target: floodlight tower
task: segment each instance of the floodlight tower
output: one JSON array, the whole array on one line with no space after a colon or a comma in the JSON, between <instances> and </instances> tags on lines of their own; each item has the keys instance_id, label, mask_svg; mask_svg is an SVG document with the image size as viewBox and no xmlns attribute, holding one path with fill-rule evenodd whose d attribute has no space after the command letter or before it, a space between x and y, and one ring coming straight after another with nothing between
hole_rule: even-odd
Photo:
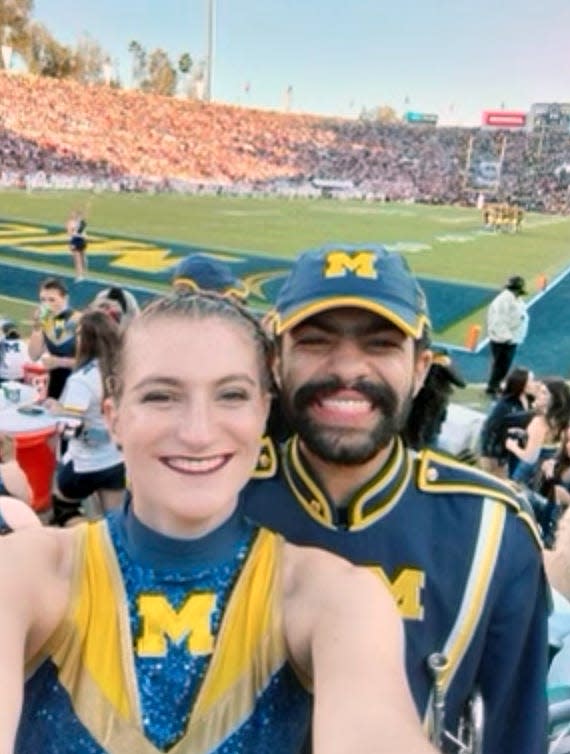
<instances>
[{"instance_id":1,"label":"floodlight tower","mask_svg":"<svg viewBox=\"0 0 570 754\"><path fill-rule=\"evenodd\" d=\"M212 88L213 51L214 43L214 26L215 0L207 0L207 51L206 60L205 83L203 99L207 102L211 102Z\"/></svg>"}]
</instances>

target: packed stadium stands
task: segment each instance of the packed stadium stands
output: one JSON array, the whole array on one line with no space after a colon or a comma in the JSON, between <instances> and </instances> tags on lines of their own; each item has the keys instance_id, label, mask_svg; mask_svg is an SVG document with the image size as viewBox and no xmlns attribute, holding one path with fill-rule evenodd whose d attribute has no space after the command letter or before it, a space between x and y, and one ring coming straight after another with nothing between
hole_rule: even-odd
<instances>
[{"instance_id":1,"label":"packed stadium stands","mask_svg":"<svg viewBox=\"0 0 570 754\"><path fill-rule=\"evenodd\" d=\"M348 196L442 203L473 203L477 192L470 181L469 166L488 158L496 161L502 151L499 181L501 194L515 196L523 206L550 212L570 212L568 181L561 180L560 166L570 163L570 134L566 132L488 131L477 128L441 127L381 123L377 121L330 119L309 115L286 114L192 101L100 86L85 86L72 81L0 73L0 186L101 188L115 190L148 190L270 192L309 196L323 193L313 182L314 178L352 186L339 193Z\"/></svg>"}]
</instances>

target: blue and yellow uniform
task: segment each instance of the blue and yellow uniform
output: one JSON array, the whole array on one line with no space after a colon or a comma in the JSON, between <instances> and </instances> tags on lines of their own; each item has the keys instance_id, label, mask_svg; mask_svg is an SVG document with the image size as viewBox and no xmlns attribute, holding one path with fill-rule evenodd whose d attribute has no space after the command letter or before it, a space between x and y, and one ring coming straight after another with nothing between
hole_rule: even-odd
<instances>
[{"instance_id":1,"label":"blue and yellow uniform","mask_svg":"<svg viewBox=\"0 0 570 754\"><path fill-rule=\"evenodd\" d=\"M74 357L76 348L76 330L80 317L80 313L68 308L57 314L51 314L42 320L42 331L47 352L53 356L66 357ZM66 381L72 370L64 367L58 367L50 371L48 389L49 397L59 398Z\"/></svg>"},{"instance_id":2,"label":"blue and yellow uniform","mask_svg":"<svg viewBox=\"0 0 570 754\"><path fill-rule=\"evenodd\" d=\"M127 507L110 515L107 521L76 527L72 596L66 617L30 666L15 754L151 754L162 750L182 754L295 753L307 732L310 697L298 681L287 660L281 613L281 538L246 522L239 512L216 531L196 541L172 540L146 528Z\"/></svg>"},{"instance_id":3,"label":"blue and yellow uniform","mask_svg":"<svg viewBox=\"0 0 570 754\"><path fill-rule=\"evenodd\" d=\"M426 660L434 652L444 653L449 663L442 680L446 698L446 729L456 733L460 712L474 688L480 687L485 703L484 754L539 754L546 750L546 707L545 684L547 655L546 592L539 541L533 525L509 487L496 479L428 449L416 455L397 439L384 466L341 509L332 503L307 466L295 436L284 448L279 472L272 480L251 482L242 494L241 505L250 519L279 532L296 544L322 547L376 571L389 586L396 599L405 622L407 675L417 708L429 728L433 683Z\"/></svg>"}]
</instances>

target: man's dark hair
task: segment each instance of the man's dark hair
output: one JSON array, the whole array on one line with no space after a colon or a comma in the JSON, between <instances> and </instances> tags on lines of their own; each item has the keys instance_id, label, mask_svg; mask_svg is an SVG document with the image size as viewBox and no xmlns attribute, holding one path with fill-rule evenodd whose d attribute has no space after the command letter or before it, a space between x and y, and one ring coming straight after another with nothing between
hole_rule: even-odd
<instances>
[{"instance_id":1,"label":"man's dark hair","mask_svg":"<svg viewBox=\"0 0 570 754\"><path fill-rule=\"evenodd\" d=\"M59 291L62 296L68 295L68 289L65 283L61 278L53 277L48 277L41 282L39 286L40 290L48 289L55 290Z\"/></svg>"},{"instance_id":2,"label":"man's dark hair","mask_svg":"<svg viewBox=\"0 0 570 754\"><path fill-rule=\"evenodd\" d=\"M453 393L453 384L448 372L436 365L432 365L426 377L425 382L413 401L411 410L405 427L402 433L403 439L407 446L418 449L434 444L440 432L442 424L445 420L450 399Z\"/></svg>"}]
</instances>

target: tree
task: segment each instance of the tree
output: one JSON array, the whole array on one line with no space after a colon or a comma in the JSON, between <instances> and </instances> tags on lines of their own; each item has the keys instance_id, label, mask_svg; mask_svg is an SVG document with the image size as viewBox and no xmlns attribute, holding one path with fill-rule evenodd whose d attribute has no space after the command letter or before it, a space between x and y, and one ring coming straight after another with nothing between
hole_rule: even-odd
<instances>
[{"instance_id":1,"label":"tree","mask_svg":"<svg viewBox=\"0 0 570 754\"><path fill-rule=\"evenodd\" d=\"M108 57L100 45L86 33L80 37L75 50L75 64L74 78L83 83L101 83L104 79L104 70Z\"/></svg>"},{"instance_id":2,"label":"tree","mask_svg":"<svg viewBox=\"0 0 570 754\"><path fill-rule=\"evenodd\" d=\"M186 92L187 96L191 99L202 100L204 96L206 69L206 60L200 60L192 67L192 71L185 84Z\"/></svg>"},{"instance_id":3,"label":"tree","mask_svg":"<svg viewBox=\"0 0 570 754\"><path fill-rule=\"evenodd\" d=\"M12 47L14 51L25 57L24 53L28 45L28 29L30 22L30 17L33 6L33 0L0 0L0 44L6 44ZM0 69L4 67L3 62L0 55Z\"/></svg>"},{"instance_id":4,"label":"tree","mask_svg":"<svg viewBox=\"0 0 570 754\"><path fill-rule=\"evenodd\" d=\"M145 50L139 42L135 40L132 40L129 45L128 50L133 57L133 67L132 74L133 82L138 88L145 89L147 81L147 54Z\"/></svg>"},{"instance_id":5,"label":"tree","mask_svg":"<svg viewBox=\"0 0 570 754\"><path fill-rule=\"evenodd\" d=\"M189 53L185 52L179 57L178 61L179 85L178 87L180 96L185 97L190 97L191 79L191 75L194 63Z\"/></svg>"},{"instance_id":6,"label":"tree","mask_svg":"<svg viewBox=\"0 0 570 754\"><path fill-rule=\"evenodd\" d=\"M66 78L72 76L76 69L76 62L74 53L70 48L59 43L41 23L34 23L29 26L29 32L27 46L24 52L24 57L31 73L58 78Z\"/></svg>"},{"instance_id":7,"label":"tree","mask_svg":"<svg viewBox=\"0 0 570 754\"><path fill-rule=\"evenodd\" d=\"M144 91L168 95L174 94L177 82L177 72L168 55L164 50L157 48L149 54L138 41L134 40L130 42L128 50L133 56L133 81L136 86ZM188 63L191 67L191 59L188 54L188 59L183 61L184 66Z\"/></svg>"},{"instance_id":8,"label":"tree","mask_svg":"<svg viewBox=\"0 0 570 754\"><path fill-rule=\"evenodd\" d=\"M399 123L401 121L394 108L388 105L382 105L369 109L363 108L359 116L360 120L375 121L388 124L393 123Z\"/></svg>"},{"instance_id":9,"label":"tree","mask_svg":"<svg viewBox=\"0 0 570 754\"><path fill-rule=\"evenodd\" d=\"M188 52L184 52L180 57L178 63L178 71L184 75L188 75L190 73L193 63L192 58Z\"/></svg>"},{"instance_id":10,"label":"tree","mask_svg":"<svg viewBox=\"0 0 570 754\"><path fill-rule=\"evenodd\" d=\"M164 50L157 48L150 55L148 61L148 85L147 90L159 94L170 96L175 93L177 80L177 73L168 55Z\"/></svg>"}]
</instances>

